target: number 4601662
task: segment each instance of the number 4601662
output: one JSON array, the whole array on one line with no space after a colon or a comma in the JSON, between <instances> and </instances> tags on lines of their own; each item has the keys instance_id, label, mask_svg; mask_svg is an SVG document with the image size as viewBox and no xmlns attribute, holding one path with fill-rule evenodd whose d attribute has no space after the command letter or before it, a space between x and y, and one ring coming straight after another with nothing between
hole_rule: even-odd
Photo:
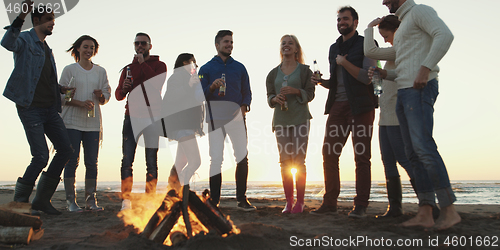
<instances>
[{"instance_id":1,"label":"number 4601662","mask_svg":"<svg viewBox=\"0 0 500 250\"><path fill-rule=\"evenodd\" d=\"M47 4L40 3L36 5L32 2L31 6L33 13L36 7L37 8L39 13L40 12L52 12L56 14L60 13L61 5L60 3L45 3ZM6 7L6 12L10 14L13 13L18 14L23 13L27 13L30 8L29 4L22 2L24 3L9 3Z\"/></svg>"}]
</instances>

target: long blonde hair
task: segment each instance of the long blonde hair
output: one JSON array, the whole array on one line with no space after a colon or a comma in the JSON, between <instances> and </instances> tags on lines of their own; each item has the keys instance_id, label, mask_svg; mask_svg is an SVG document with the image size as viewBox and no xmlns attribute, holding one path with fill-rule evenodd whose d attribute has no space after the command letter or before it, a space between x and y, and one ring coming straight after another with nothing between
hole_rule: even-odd
<instances>
[{"instance_id":1,"label":"long blonde hair","mask_svg":"<svg viewBox=\"0 0 500 250\"><path fill-rule=\"evenodd\" d=\"M296 36L294 35L285 34L280 40L280 44L282 42L285 37L290 37L294 42L297 48L297 52L295 55L295 60L300 63L303 64L304 64L304 56L302 51L301 46ZM281 49L280 51L280 56L282 62L283 60L283 55Z\"/></svg>"}]
</instances>

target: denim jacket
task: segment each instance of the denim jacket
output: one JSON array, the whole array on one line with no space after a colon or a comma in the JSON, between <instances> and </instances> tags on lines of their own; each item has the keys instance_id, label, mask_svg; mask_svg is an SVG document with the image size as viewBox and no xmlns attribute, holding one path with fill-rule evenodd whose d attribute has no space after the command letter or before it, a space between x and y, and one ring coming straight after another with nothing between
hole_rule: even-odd
<instances>
[{"instance_id":1,"label":"denim jacket","mask_svg":"<svg viewBox=\"0 0 500 250\"><path fill-rule=\"evenodd\" d=\"M3 95L10 100L14 102L18 105L26 108L30 106L33 100L36 87L38 83L45 60L44 42L41 42L34 29L20 33L22 23L19 27L19 18L10 26L6 27L7 30L1 41L1 45L8 50L14 52L14 68L5 88ZM51 56L51 60L55 75L57 80L57 73L55 61L50 47ZM57 110L61 113L61 103L60 98L56 98L57 102Z\"/></svg>"}]
</instances>

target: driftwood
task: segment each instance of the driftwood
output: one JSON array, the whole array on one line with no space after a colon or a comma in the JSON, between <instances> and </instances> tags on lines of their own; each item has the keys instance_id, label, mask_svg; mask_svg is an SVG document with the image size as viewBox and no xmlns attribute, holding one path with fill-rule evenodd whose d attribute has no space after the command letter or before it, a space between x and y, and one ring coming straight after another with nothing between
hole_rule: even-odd
<instances>
[{"instance_id":1,"label":"driftwood","mask_svg":"<svg viewBox=\"0 0 500 250\"><path fill-rule=\"evenodd\" d=\"M179 219L182 209L182 201L179 201L174 204L170 210L170 214L167 215L151 234L149 237L149 239L162 244L166 239L170 233L170 232Z\"/></svg>"},{"instance_id":2,"label":"driftwood","mask_svg":"<svg viewBox=\"0 0 500 250\"><path fill-rule=\"evenodd\" d=\"M1 227L0 225L0 242L4 243L13 244L29 244L31 240L33 234L33 230L32 227Z\"/></svg>"},{"instance_id":3,"label":"driftwood","mask_svg":"<svg viewBox=\"0 0 500 250\"><path fill-rule=\"evenodd\" d=\"M0 209L3 208L6 210L23 214L26 214L31 215L31 203L19 202L13 201L8 203L0 205Z\"/></svg>"},{"instance_id":4,"label":"driftwood","mask_svg":"<svg viewBox=\"0 0 500 250\"><path fill-rule=\"evenodd\" d=\"M36 229L40 229L42 225L42 222L38 216L34 216L22 214L15 212L7 210L4 208L0 208L0 226L17 227L31 227L36 230Z\"/></svg>"}]
</instances>

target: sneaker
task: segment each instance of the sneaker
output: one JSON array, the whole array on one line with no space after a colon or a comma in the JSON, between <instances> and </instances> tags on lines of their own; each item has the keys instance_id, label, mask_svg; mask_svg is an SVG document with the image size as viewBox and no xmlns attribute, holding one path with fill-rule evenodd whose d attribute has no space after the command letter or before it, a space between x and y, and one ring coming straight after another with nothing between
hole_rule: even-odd
<instances>
[{"instance_id":1,"label":"sneaker","mask_svg":"<svg viewBox=\"0 0 500 250\"><path fill-rule=\"evenodd\" d=\"M325 205L323 202L320 207L314 210L310 211L310 214L317 215L334 214L338 213L337 212L337 207L335 206L331 206Z\"/></svg>"},{"instance_id":2,"label":"sneaker","mask_svg":"<svg viewBox=\"0 0 500 250\"><path fill-rule=\"evenodd\" d=\"M124 199L122 202L122 204L121 211L129 209L133 209L132 208L131 200L127 199Z\"/></svg>"},{"instance_id":3,"label":"sneaker","mask_svg":"<svg viewBox=\"0 0 500 250\"><path fill-rule=\"evenodd\" d=\"M244 211L252 211L256 210L256 207L251 205L250 202L246 199L242 201L238 201L237 204L237 208Z\"/></svg>"},{"instance_id":4,"label":"sneaker","mask_svg":"<svg viewBox=\"0 0 500 250\"><path fill-rule=\"evenodd\" d=\"M351 211L349 212L348 217L355 218L362 218L366 217L366 207L362 205L355 205Z\"/></svg>"}]
</instances>

